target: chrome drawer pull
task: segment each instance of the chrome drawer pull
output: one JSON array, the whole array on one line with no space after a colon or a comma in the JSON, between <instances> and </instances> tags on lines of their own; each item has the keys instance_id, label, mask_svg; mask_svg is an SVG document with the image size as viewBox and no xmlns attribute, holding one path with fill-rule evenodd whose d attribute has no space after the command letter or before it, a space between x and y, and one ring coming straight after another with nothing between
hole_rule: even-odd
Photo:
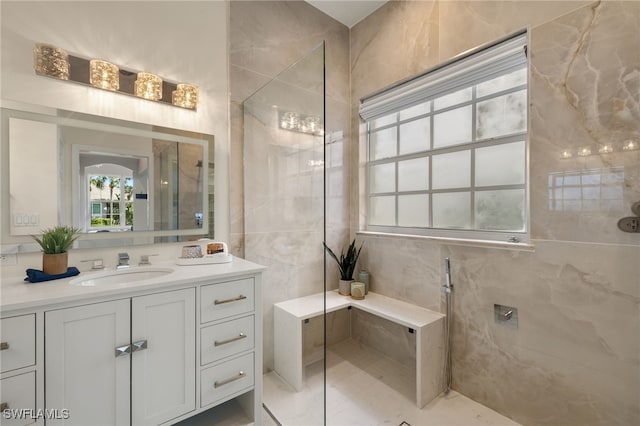
<instances>
[{"instance_id":1,"label":"chrome drawer pull","mask_svg":"<svg viewBox=\"0 0 640 426\"><path fill-rule=\"evenodd\" d=\"M239 296L234 298L222 300L217 300L217 298L214 302L214 305L218 305L233 302L243 300L247 298L247 297L243 295L239 295Z\"/></svg>"},{"instance_id":2,"label":"chrome drawer pull","mask_svg":"<svg viewBox=\"0 0 640 426\"><path fill-rule=\"evenodd\" d=\"M4 411L9 409L9 404L5 402L2 402L0 405L0 412L4 412Z\"/></svg>"},{"instance_id":3,"label":"chrome drawer pull","mask_svg":"<svg viewBox=\"0 0 640 426\"><path fill-rule=\"evenodd\" d=\"M9 349L9 343L7 342L1 342L0 345L0 350L5 350Z\"/></svg>"},{"instance_id":4,"label":"chrome drawer pull","mask_svg":"<svg viewBox=\"0 0 640 426\"><path fill-rule=\"evenodd\" d=\"M246 376L246 373L243 371L239 371L239 372L236 376L223 380L214 382L214 388L217 388L223 386L240 379Z\"/></svg>"},{"instance_id":5,"label":"chrome drawer pull","mask_svg":"<svg viewBox=\"0 0 640 426\"><path fill-rule=\"evenodd\" d=\"M247 337L247 335L243 333L241 333L237 336L226 340L218 341L214 341L214 346L217 347L243 339Z\"/></svg>"},{"instance_id":6,"label":"chrome drawer pull","mask_svg":"<svg viewBox=\"0 0 640 426\"><path fill-rule=\"evenodd\" d=\"M131 353L131 344L119 347L116 347L115 350L115 358L128 355Z\"/></svg>"},{"instance_id":7,"label":"chrome drawer pull","mask_svg":"<svg viewBox=\"0 0 640 426\"><path fill-rule=\"evenodd\" d=\"M142 340L140 341L139 341L132 343L132 347L131 352L136 352L138 351L147 349L147 340Z\"/></svg>"}]
</instances>

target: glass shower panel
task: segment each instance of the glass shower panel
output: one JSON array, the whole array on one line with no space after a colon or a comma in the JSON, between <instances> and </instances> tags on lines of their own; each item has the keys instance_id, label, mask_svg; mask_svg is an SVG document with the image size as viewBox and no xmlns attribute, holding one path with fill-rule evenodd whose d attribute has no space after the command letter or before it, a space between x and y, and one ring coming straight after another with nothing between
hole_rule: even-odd
<instances>
[{"instance_id":1,"label":"glass shower panel","mask_svg":"<svg viewBox=\"0 0 640 426\"><path fill-rule=\"evenodd\" d=\"M324 140L325 112L324 48L322 43L244 101L244 248L245 258L268 267L262 278L263 349L263 401L267 412L283 425L324 424L324 399L325 389L324 366L324 308L325 270L323 244L325 237L325 145ZM299 333L290 333L274 322L275 311L282 312L288 300L319 294L319 314L305 320L294 321ZM304 378L304 383L298 387L292 377Z\"/></svg>"}]
</instances>

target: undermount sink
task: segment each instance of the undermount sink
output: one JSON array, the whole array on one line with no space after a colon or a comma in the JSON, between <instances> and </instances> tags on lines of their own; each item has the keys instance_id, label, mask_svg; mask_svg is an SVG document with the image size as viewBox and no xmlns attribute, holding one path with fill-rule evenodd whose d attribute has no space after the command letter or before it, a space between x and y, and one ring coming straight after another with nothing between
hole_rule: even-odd
<instances>
[{"instance_id":1,"label":"undermount sink","mask_svg":"<svg viewBox=\"0 0 640 426\"><path fill-rule=\"evenodd\" d=\"M92 286L127 283L157 278L167 275L175 271L171 268L165 268L133 267L130 269L115 270L99 272L76 278L68 282L72 285L85 286Z\"/></svg>"}]
</instances>

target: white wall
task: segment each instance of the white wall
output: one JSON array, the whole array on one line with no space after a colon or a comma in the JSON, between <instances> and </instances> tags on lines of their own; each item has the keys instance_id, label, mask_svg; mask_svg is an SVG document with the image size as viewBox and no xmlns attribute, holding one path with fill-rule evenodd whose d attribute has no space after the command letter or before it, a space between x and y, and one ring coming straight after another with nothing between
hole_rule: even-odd
<instances>
[{"instance_id":1,"label":"white wall","mask_svg":"<svg viewBox=\"0 0 640 426\"><path fill-rule=\"evenodd\" d=\"M216 190L215 234L217 239L227 241L229 236L228 179L228 90L227 27L228 5L226 1L195 2L185 1L165 2L161 1L123 2L99 1L69 2L47 1L42 2L20 1L1 1L1 76L0 97L3 106L13 106L15 102L38 105L211 134L215 136L216 160L215 186ZM200 101L197 111L186 110L137 98L36 75L33 69L33 46L37 41L52 44L80 57L105 59L128 69L153 72L170 81L192 83L200 88ZM2 206L3 215L9 207Z\"/></svg>"},{"instance_id":2,"label":"white wall","mask_svg":"<svg viewBox=\"0 0 640 426\"><path fill-rule=\"evenodd\" d=\"M11 182L10 195L11 210L9 213L10 231L12 235L28 235L37 233L39 229L47 228L58 224L58 188L54 185L50 186L42 183L49 181L56 182L59 170L57 159L58 157L57 132L55 124L12 118L9 122L10 156L11 160L9 173ZM20 225L16 227L16 216L21 216ZM34 176L33 169L38 171ZM37 220L32 220L35 214ZM30 220L24 220L28 216Z\"/></svg>"}]
</instances>

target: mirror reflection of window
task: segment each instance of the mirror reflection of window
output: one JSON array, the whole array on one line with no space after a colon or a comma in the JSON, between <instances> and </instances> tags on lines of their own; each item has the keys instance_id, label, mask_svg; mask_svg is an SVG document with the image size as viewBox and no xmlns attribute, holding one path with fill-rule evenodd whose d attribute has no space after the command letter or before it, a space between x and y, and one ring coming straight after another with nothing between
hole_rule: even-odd
<instances>
[{"instance_id":1,"label":"mirror reflection of window","mask_svg":"<svg viewBox=\"0 0 640 426\"><path fill-rule=\"evenodd\" d=\"M93 230L107 230L115 228L132 227L134 207L133 202L133 177L121 175L116 176L98 175L91 175L89 178L89 198L91 217L87 228Z\"/></svg>"},{"instance_id":2,"label":"mirror reflection of window","mask_svg":"<svg viewBox=\"0 0 640 426\"><path fill-rule=\"evenodd\" d=\"M81 183L78 187L78 205L75 222L76 226L88 232L115 232L148 230L150 213L148 201L150 197L149 183L150 179L149 158L143 154L132 153L128 155L94 151L88 146L85 150L78 150L78 158L82 171L79 175Z\"/></svg>"}]
</instances>

